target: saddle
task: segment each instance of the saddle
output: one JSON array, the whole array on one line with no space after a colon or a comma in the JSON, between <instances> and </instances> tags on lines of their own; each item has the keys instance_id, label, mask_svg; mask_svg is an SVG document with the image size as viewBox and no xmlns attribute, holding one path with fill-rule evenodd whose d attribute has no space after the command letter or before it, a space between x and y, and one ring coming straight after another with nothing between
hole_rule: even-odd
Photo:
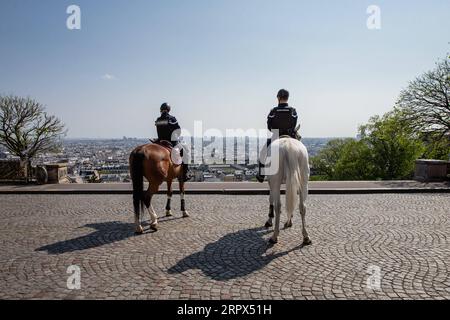
<instances>
[{"instance_id":1,"label":"saddle","mask_svg":"<svg viewBox=\"0 0 450 320\"><path fill-rule=\"evenodd\" d=\"M302 137L298 134L298 131L295 135L295 137L293 137L289 135L283 135L279 137L279 139L286 138L294 139L297 140L301 141Z\"/></svg>"},{"instance_id":2,"label":"saddle","mask_svg":"<svg viewBox=\"0 0 450 320\"><path fill-rule=\"evenodd\" d=\"M160 145L160 146L164 147L170 151L174 148L173 144L169 141L166 140L150 139L150 142L154 144Z\"/></svg>"},{"instance_id":3,"label":"saddle","mask_svg":"<svg viewBox=\"0 0 450 320\"><path fill-rule=\"evenodd\" d=\"M151 143L159 145L165 148L170 152L172 163L177 166L181 165L183 160L183 149L173 145L170 141L164 140L154 139L150 139Z\"/></svg>"},{"instance_id":4,"label":"saddle","mask_svg":"<svg viewBox=\"0 0 450 320\"><path fill-rule=\"evenodd\" d=\"M283 138L290 138L295 139L300 141L302 140L302 136L299 134L300 126L299 124L295 129L293 133L293 136L289 135L283 135L279 137L280 139Z\"/></svg>"}]
</instances>

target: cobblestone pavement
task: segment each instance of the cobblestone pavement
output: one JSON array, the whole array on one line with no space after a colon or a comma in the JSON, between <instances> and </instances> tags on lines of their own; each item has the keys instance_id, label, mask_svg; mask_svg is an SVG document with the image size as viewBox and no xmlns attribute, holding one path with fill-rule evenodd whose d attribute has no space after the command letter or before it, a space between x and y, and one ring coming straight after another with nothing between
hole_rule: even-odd
<instances>
[{"instance_id":1,"label":"cobblestone pavement","mask_svg":"<svg viewBox=\"0 0 450 320\"><path fill-rule=\"evenodd\" d=\"M147 226L143 236L134 236L130 196L32 195L0 195L0 299L21 298L32 299L105 299L345 299L450 299L450 194L392 194L388 195L361 195L311 196L308 200L307 226L314 245L301 248L300 218L298 212L294 217L294 228L280 232L279 244L270 248L266 243L272 233L262 228L267 216L268 199L264 196L220 196L202 195L186 197L192 218L180 219L178 197L173 198L175 218L160 218L160 231L151 234ZM67 267L77 264L81 270L81 290L67 290ZM155 198L155 209L162 214L165 202L164 195ZM376 289L376 268L381 268L381 288ZM375 285L372 289L367 286L368 281Z\"/></svg>"}]
</instances>

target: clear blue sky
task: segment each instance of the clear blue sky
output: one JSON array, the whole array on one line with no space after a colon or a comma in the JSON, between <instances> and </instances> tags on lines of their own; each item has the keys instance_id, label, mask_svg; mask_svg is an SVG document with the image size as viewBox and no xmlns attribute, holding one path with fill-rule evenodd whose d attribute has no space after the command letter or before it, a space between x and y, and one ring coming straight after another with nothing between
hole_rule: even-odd
<instances>
[{"instance_id":1,"label":"clear blue sky","mask_svg":"<svg viewBox=\"0 0 450 320\"><path fill-rule=\"evenodd\" d=\"M69 137L120 137L125 136L148 137L156 135L153 123L162 102L170 102L183 127L192 131L194 120L203 120L204 128L264 128L267 114L275 102L276 91L283 87L291 91L291 104L298 109L302 125L302 135L308 137L355 136L357 127L374 114L381 114L391 109L401 89L416 76L433 67L436 60L444 57L450 50L450 0L418 1L335 0L325 1L273 0L185 0L181 1L115 0L44 0L1 0L0 8L0 94L14 94L34 97L47 106L49 112L61 118L69 128ZM66 28L66 9L71 3L81 6L82 30L71 31ZM368 30L366 9L373 3L381 8L381 30Z\"/></svg>"}]
</instances>

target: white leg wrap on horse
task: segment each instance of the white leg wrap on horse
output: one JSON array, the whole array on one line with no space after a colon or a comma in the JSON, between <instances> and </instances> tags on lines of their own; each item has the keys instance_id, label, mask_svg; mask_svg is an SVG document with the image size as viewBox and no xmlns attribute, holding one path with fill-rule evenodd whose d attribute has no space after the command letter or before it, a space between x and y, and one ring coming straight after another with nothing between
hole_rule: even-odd
<instances>
[{"instance_id":1,"label":"white leg wrap on horse","mask_svg":"<svg viewBox=\"0 0 450 320\"><path fill-rule=\"evenodd\" d=\"M152 225L156 225L158 223L157 218L157 216L152 205L150 205L150 207L148 209L149 214L151 218Z\"/></svg>"},{"instance_id":2,"label":"white leg wrap on horse","mask_svg":"<svg viewBox=\"0 0 450 320\"><path fill-rule=\"evenodd\" d=\"M184 219L185 218L189 217L189 214L186 209L185 200L185 194L184 192L180 194L181 200L181 210L183 214Z\"/></svg>"}]
</instances>

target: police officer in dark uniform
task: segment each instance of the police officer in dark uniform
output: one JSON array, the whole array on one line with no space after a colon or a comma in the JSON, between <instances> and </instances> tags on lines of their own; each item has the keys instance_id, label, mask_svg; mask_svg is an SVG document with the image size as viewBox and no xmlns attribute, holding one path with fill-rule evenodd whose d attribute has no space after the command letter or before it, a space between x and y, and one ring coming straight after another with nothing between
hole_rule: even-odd
<instances>
[{"instance_id":1,"label":"police officer in dark uniform","mask_svg":"<svg viewBox=\"0 0 450 320\"><path fill-rule=\"evenodd\" d=\"M282 89L277 93L278 102L279 102L278 106L272 109L269 114L267 120L268 131L278 130L279 137L284 136L289 136L293 138L298 139L298 137L295 129L297 124L298 116L295 108L289 106L288 101L289 97L289 93L286 89ZM259 162L259 171L256 177L259 182L264 182L264 177L261 172L263 166L261 162ZM268 139L267 144L267 149L268 149L273 139Z\"/></svg>"},{"instance_id":2,"label":"police officer in dark uniform","mask_svg":"<svg viewBox=\"0 0 450 320\"><path fill-rule=\"evenodd\" d=\"M157 128L158 140L157 142L166 141L172 142L171 143L174 148L179 142L178 140L181 128L177 120L174 116L170 115L171 107L168 103L163 103L160 108L161 116L156 120L155 124ZM189 170L188 165L183 162L183 180L187 182L190 178L190 174ZM183 149L180 150L183 152Z\"/></svg>"},{"instance_id":3,"label":"police officer in dark uniform","mask_svg":"<svg viewBox=\"0 0 450 320\"><path fill-rule=\"evenodd\" d=\"M174 134L175 131L181 129L176 118L174 116L170 115L171 107L168 103L163 103L160 108L161 116L156 120L155 124L157 128L158 141L167 141L171 142L174 147L178 144L178 138L177 133Z\"/></svg>"}]
</instances>

